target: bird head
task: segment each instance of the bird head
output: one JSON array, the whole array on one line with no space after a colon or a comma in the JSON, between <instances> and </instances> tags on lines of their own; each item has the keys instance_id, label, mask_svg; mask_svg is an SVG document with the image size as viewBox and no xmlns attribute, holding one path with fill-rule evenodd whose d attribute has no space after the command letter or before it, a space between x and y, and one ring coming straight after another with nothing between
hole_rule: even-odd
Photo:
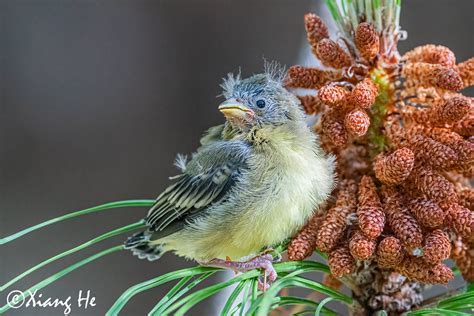
<instances>
[{"instance_id":1,"label":"bird head","mask_svg":"<svg viewBox=\"0 0 474 316\"><path fill-rule=\"evenodd\" d=\"M247 130L271 125L276 126L285 124L290 120L301 117L297 99L288 91L283 87L283 83L285 72L276 63L266 64L264 73L254 75L245 79L241 79L240 74L237 75L229 74L221 86L223 89L223 96L227 99L219 105L219 109L224 115L229 123L234 127L241 130Z\"/></svg>"}]
</instances>

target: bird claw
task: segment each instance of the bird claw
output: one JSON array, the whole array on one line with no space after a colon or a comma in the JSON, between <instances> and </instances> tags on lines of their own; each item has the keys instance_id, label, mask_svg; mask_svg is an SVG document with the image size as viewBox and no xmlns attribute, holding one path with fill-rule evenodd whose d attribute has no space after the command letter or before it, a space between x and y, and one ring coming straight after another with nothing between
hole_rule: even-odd
<instances>
[{"instance_id":1,"label":"bird claw","mask_svg":"<svg viewBox=\"0 0 474 316\"><path fill-rule=\"evenodd\" d=\"M258 280L258 289L262 291L266 291L269 287L277 278L277 273L273 267L274 259L272 255L267 253L262 254L244 262L238 262L227 260L229 258L224 259L214 259L208 262L199 262L201 265L206 266L222 268L228 269L232 270L236 272L240 272L244 273L256 269L262 269L264 273L263 274L262 281L260 277Z\"/></svg>"}]
</instances>

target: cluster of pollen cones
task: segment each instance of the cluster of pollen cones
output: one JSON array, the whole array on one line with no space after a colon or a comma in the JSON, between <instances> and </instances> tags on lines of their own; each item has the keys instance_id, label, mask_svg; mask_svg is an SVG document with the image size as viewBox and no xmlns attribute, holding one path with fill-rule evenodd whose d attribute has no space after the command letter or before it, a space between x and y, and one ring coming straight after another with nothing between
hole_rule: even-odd
<instances>
[{"instance_id":1,"label":"cluster of pollen cones","mask_svg":"<svg viewBox=\"0 0 474 316\"><path fill-rule=\"evenodd\" d=\"M474 105L472 98L461 95L458 91L474 84L474 57L457 65L454 53L446 47L433 45L420 46L401 56L396 52L396 41L388 42L385 34L376 30L371 23L361 22L353 31L351 40L331 39L326 25L316 14L306 14L305 21L308 41L314 54L324 67L320 69L297 66L289 67L286 85L293 88L313 89L311 94L299 96L306 113L320 115L314 127L319 134L323 148L337 156L338 185L331 199L291 241L288 248L289 260L301 260L311 255L316 248L327 255L332 275L343 280L354 275L360 266L374 266L385 273L402 276L408 280L425 284L445 284L455 276L444 260L453 259L465 280L474 282L474 192L471 183L474 173Z\"/></svg>"}]
</instances>

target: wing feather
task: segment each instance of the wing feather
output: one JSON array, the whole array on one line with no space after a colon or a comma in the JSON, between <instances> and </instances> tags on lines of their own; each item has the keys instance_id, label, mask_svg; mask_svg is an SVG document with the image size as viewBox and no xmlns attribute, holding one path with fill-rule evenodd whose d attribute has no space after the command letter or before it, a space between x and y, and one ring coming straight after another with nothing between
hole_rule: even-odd
<instances>
[{"instance_id":1,"label":"wing feather","mask_svg":"<svg viewBox=\"0 0 474 316\"><path fill-rule=\"evenodd\" d=\"M151 230L159 232L164 230L168 226L175 222L183 220L187 214L193 214L221 200L228 194L233 186L240 171L241 165L226 162L212 168L206 172L195 175L183 174L178 181L169 187L157 198L157 202L150 210L145 220Z\"/></svg>"}]
</instances>

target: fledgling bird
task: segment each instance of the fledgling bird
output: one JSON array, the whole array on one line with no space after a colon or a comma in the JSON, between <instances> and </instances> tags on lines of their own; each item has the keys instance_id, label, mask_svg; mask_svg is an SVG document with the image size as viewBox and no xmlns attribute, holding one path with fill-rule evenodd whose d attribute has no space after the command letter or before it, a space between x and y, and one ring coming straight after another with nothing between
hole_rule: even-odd
<instances>
[{"instance_id":1,"label":"fledgling bird","mask_svg":"<svg viewBox=\"0 0 474 316\"><path fill-rule=\"evenodd\" d=\"M158 198L145 219L148 229L129 238L125 243L125 247L131 249L140 258L146 258L151 261L159 258L164 252L172 251L178 255L195 260L202 265L228 268L242 272L257 268L263 268L270 284L277 277L272 265L272 256L265 252L259 255L261 250L277 244L294 235L312 215L315 209L327 199L334 185L334 158L325 154L320 147L316 135L305 125L305 118L298 99L283 87L284 71L273 65L266 65L265 72L245 79L229 74L222 84L223 96L227 99L218 106L226 119L225 124L210 128L201 139L201 144L188 163L179 155L177 161L182 173L172 178L173 182Z\"/></svg>"}]
</instances>

